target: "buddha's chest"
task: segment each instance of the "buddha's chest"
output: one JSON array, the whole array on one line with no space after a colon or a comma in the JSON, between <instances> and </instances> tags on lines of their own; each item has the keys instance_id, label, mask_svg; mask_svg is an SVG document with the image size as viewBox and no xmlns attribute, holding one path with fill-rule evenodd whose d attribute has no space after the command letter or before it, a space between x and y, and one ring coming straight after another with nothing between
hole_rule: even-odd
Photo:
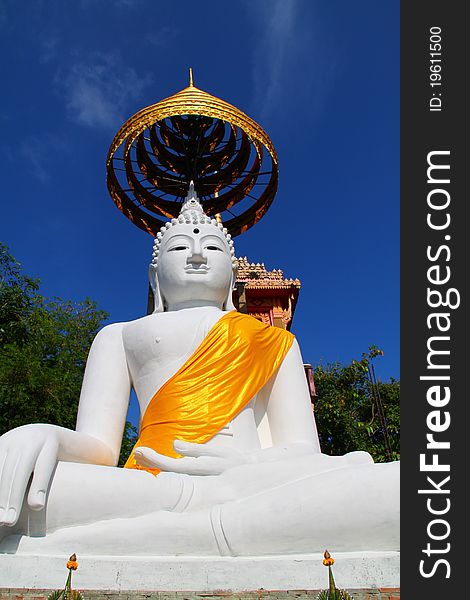
<instances>
[{"instance_id":1,"label":"buddha's chest","mask_svg":"<svg viewBox=\"0 0 470 600\"><path fill-rule=\"evenodd\" d=\"M224 313L216 308L198 308L170 313L160 313L127 324L123 331L123 340L129 369L142 414L144 414L151 399L160 388L176 373L202 342L211 329ZM240 445L240 447L258 447L259 443L252 409L249 405L210 442L219 444Z\"/></svg>"},{"instance_id":2,"label":"buddha's chest","mask_svg":"<svg viewBox=\"0 0 470 600\"><path fill-rule=\"evenodd\" d=\"M213 309L192 310L156 314L128 325L122 334L128 363L134 380L158 372L162 374L168 370L177 370L201 343L211 328L223 314L221 311Z\"/></svg>"}]
</instances>

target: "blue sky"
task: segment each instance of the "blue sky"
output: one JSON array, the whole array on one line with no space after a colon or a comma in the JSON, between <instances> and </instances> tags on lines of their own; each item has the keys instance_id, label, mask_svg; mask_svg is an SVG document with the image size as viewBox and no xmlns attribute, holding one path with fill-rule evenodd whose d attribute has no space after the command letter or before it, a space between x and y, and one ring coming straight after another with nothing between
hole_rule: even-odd
<instances>
[{"instance_id":1,"label":"blue sky","mask_svg":"<svg viewBox=\"0 0 470 600\"><path fill-rule=\"evenodd\" d=\"M43 294L79 300L89 296L110 313L110 322L129 320L145 314L148 269L153 239L130 223L113 205L105 186L105 156L116 131L134 112L187 86L189 66L193 66L195 85L232 103L259 122L271 137L279 156L280 180L278 195L266 216L251 230L235 240L236 254L284 271L286 276L300 278L302 287L293 326L307 363L348 362L376 343L386 354L375 365L380 378L399 377L399 1L269 0L218 2L207 0L158 3L153 0L57 0L20 2L0 0L0 75L2 83L0 152L2 173L0 236L27 273L41 278Z\"/></svg>"}]
</instances>

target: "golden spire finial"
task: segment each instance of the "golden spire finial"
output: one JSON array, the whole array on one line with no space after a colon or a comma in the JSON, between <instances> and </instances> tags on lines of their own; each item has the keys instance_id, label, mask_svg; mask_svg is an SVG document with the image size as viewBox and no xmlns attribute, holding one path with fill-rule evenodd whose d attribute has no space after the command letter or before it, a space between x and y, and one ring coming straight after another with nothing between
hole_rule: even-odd
<instances>
[{"instance_id":1,"label":"golden spire finial","mask_svg":"<svg viewBox=\"0 0 470 600\"><path fill-rule=\"evenodd\" d=\"M193 79L193 74L192 69L193 68L189 67L189 86L192 87L194 86Z\"/></svg>"}]
</instances>

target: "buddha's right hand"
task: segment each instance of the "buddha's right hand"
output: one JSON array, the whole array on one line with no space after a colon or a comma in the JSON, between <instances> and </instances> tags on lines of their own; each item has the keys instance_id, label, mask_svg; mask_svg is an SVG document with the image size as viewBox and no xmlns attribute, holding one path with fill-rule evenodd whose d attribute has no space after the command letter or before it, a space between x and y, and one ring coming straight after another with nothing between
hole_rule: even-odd
<instances>
[{"instance_id":1,"label":"buddha's right hand","mask_svg":"<svg viewBox=\"0 0 470 600\"><path fill-rule=\"evenodd\" d=\"M32 473L33 475L27 501L30 508L37 510L44 508L48 487L58 459L59 439L56 427L44 424L34 424L19 427L8 432L0 437L0 525L12 526L16 524L19 517L26 489Z\"/></svg>"}]
</instances>

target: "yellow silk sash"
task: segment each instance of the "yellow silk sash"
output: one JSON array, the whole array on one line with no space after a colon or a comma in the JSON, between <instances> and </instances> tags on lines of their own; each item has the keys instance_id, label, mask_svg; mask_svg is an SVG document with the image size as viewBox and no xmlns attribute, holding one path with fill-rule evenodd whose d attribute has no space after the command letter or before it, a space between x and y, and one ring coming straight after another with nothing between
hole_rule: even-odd
<instances>
[{"instance_id":1,"label":"yellow silk sash","mask_svg":"<svg viewBox=\"0 0 470 600\"><path fill-rule=\"evenodd\" d=\"M176 373L155 393L144 414L139 438L134 447L145 446L170 457L179 457L172 446L175 439L196 443L204 443L210 439L234 418L259 391L278 368L292 345L294 335L280 328L265 325L249 315L231 312L222 316L191 356ZM132 451L125 465L126 468L143 469L136 462ZM144 469L157 474L158 469Z\"/></svg>"}]
</instances>

